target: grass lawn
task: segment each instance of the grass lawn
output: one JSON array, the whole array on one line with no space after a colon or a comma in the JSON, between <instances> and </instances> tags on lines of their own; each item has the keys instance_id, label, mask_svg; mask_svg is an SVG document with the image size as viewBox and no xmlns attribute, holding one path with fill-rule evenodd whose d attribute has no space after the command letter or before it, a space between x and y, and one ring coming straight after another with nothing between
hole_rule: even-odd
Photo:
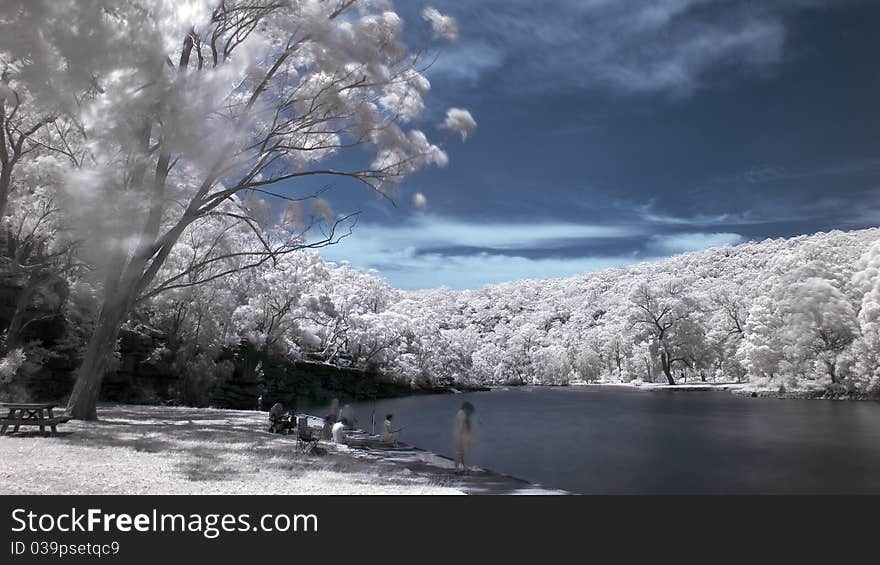
<instances>
[{"instance_id":1,"label":"grass lawn","mask_svg":"<svg viewBox=\"0 0 880 565\"><path fill-rule=\"evenodd\" d=\"M299 455L295 437L268 433L266 412L128 405L98 407L99 422L72 421L60 426L58 436L46 437L23 426L19 434L0 437L0 494L461 494L460 490L416 474L398 465L331 449L324 455Z\"/></svg>"}]
</instances>

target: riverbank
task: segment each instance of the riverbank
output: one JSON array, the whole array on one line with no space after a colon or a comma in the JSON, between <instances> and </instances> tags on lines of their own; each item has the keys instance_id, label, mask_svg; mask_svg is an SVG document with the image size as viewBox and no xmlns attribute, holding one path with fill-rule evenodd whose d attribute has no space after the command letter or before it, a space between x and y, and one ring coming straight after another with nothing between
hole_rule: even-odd
<instances>
[{"instance_id":1,"label":"riverbank","mask_svg":"<svg viewBox=\"0 0 880 565\"><path fill-rule=\"evenodd\" d=\"M0 460L4 461L0 476L0 494L224 494L445 495L491 493L549 493L524 481L480 469L463 476L455 475L450 460L406 445L394 450L358 449L322 442L322 455L299 455L296 437L268 433L266 412L135 405L99 406L99 422L70 421L59 428L59 435L48 437L30 431L0 438Z\"/></svg>"},{"instance_id":2,"label":"riverbank","mask_svg":"<svg viewBox=\"0 0 880 565\"><path fill-rule=\"evenodd\" d=\"M693 392L727 390L736 391L747 385L743 383L684 383L673 385L661 383L646 383L633 381L626 383L573 383L569 386L582 387L588 387L625 388L648 391L686 391Z\"/></svg>"},{"instance_id":3,"label":"riverbank","mask_svg":"<svg viewBox=\"0 0 880 565\"><path fill-rule=\"evenodd\" d=\"M872 401L876 402L880 401L880 396L863 394L854 392L842 391L836 391L825 389L803 389L799 390L771 389L756 387L749 387L731 391L737 395L758 398L792 399L809 400L826 400L849 401Z\"/></svg>"},{"instance_id":4,"label":"riverbank","mask_svg":"<svg viewBox=\"0 0 880 565\"><path fill-rule=\"evenodd\" d=\"M648 391L692 392L725 391L735 395L756 398L831 400L878 401L880 397L851 392L843 388L836 390L821 388L788 390L783 387L774 387L752 383L723 382L719 383L682 383L674 385L659 383L630 382L628 383L571 383L571 387L625 388L626 389Z\"/></svg>"}]
</instances>

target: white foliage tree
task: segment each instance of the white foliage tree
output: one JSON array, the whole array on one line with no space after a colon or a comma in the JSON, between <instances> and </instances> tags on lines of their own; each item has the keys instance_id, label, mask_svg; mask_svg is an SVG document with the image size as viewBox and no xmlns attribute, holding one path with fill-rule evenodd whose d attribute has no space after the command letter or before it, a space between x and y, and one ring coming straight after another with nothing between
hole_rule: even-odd
<instances>
[{"instance_id":1,"label":"white foliage tree","mask_svg":"<svg viewBox=\"0 0 880 565\"><path fill-rule=\"evenodd\" d=\"M256 232L261 228L246 208L234 209L244 193L297 201L275 187L311 176L348 177L386 195L404 177L427 165L445 165L447 155L420 130L408 126L421 112L430 83L418 72L418 59L401 43L402 20L380 2L348 0L276 2L272 0L206 1L185 4L144 0L70 2L9 0L0 14L5 29L0 50L25 63L17 74L42 103L70 114L81 124L95 160L66 178L66 209L79 212L78 222L85 238L96 242L93 262L103 258L103 304L68 406L72 416L92 420L100 387L119 329L138 300L150 293L174 248L191 226L214 215L234 216ZM273 257L302 248L311 231L301 225L261 239L261 255ZM373 153L369 162L340 170L320 163L356 146ZM320 242L334 243L340 220L332 219ZM247 250L244 266L261 263L254 250Z\"/></svg>"}]
</instances>

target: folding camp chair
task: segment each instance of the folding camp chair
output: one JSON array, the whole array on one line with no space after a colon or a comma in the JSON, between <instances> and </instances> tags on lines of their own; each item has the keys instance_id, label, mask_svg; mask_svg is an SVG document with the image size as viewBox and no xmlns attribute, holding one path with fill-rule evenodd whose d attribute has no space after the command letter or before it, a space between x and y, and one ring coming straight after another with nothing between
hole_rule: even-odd
<instances>
[{"instance_id":1,"label":"folding camp chair","mask_svg":"<svg viewBox=\"0 0 880 565\"><path fill-rule=\"evenodd\" d=\"M319 438L308 426L308 416L299 416L297 419L296 431L297 429L297 443L300 454L309 454L313 452L318 443Z\"/></svg>"}]
</instances>

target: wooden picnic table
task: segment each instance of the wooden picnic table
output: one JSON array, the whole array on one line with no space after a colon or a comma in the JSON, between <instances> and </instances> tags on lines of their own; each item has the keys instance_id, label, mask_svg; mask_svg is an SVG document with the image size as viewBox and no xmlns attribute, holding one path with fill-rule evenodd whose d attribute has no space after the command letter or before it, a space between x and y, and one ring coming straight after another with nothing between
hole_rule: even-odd
<instances>
[{"instance_id":1,"label":"wooden picnic table","mask_svg":"<svg viewBox=\"0 0 880 565\"><path fill-rule=\"evenodd\" d=\"M57 425L68 421L70 418L66 416L54 416L53 409L58 405L50 403L0 403L0 409L7 409L8 413L0 421L0 434L5 433L8 427L13 426L13 433L18 431L20 426L34 425L39 426L41 432L45 432L46 425L50 427L52 434L57 433Z\"/></svg>"}]
</instances>

